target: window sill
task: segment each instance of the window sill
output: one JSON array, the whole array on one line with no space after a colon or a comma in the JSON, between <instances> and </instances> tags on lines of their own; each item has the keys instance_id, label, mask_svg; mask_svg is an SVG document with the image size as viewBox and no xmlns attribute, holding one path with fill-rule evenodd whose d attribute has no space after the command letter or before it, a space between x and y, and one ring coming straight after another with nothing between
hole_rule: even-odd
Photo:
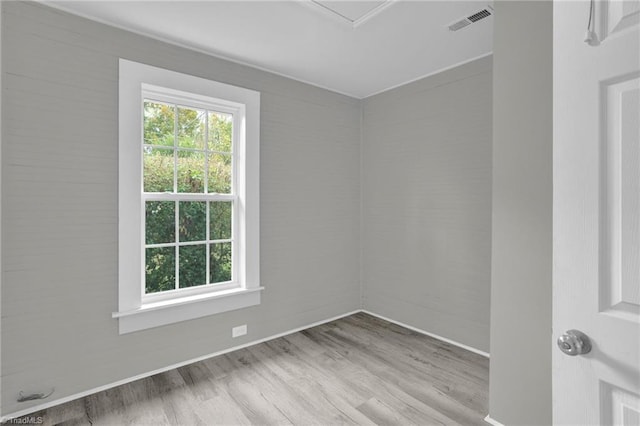
<instances>
[{"instance_id":1,"label":"window sill","mask_svg":"<svg viewBox=\"0 0 640 426\"><path fill-rule=\"evenodd\" d=\"M244 288L236 288L217 292L184 297L164 301L145 304L134 310L113 313L111 317L119 319L119 334L124 334L160 326L202 317L233 310L240 309L260 304L262 287L248 289Z\"/></svg>"}]
</instances>

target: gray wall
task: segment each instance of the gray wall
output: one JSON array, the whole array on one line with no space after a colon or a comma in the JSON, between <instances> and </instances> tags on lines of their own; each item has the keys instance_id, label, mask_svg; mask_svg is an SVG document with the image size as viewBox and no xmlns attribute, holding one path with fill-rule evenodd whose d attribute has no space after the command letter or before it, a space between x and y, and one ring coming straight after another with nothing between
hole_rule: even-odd
<instances>
[{"instance_id":1,"label":"gray wall","mask_svg":"<svg viewBox=\"0 0 640 426\"><path fill-rule=\"evenodd\" d=\"M364 309L484 351L489 349L491 217L492 58L485 58L363 100L363 267Z\"/></svg>"},{"instance_id":2,"label":"gray wall","mask_svg":"<svg viewBox=\"0 0 640 426\"><path fill-rule=\"evenodd\" d=\"M548 1L497 1L495 5L494 48L493 240L492 263L491 318L490 405L490 416L505 425L551 425L551 344L552 210L552 3Z\"/></svg>"},{"instance_id":3,"label":"gray wall","mask_svg":"<svg viewBox=\"0 0 640 426\"><path fill-rule=\"evenodd\" d=\"M2 58L3 145L2 166L2 276L2 413L6 415L39 403L15 403L19 391L56 391L51 400L321 320L360 308L360 101L297 82L115 29L32 3L2 2L3 19ZM261 281L265 288L261 306L120 336L111 313L117 309L117 200L118 157L117 90L119 57L258 90L262 93L261 154ZM249 335L231 340L231 326L248 323Z\"/></svg>"}]
</instances>

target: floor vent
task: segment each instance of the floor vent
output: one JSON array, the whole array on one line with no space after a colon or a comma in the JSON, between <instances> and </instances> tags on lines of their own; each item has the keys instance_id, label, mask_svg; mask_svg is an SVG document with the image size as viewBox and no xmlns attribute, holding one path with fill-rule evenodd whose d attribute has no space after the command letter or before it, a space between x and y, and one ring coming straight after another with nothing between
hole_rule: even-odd
<instances>
[{"instance_id":1,"label":"floor vent","mask_svg":"<svg viewBox=\"0 0 640 426\"><path fill-rule=\"evenodd\" d=\"M450 31L456 31L461 29L465 27L490 16L493 14L493 9L490 5L485 8L471 15L454 22L448 26Z\"/></svg>"}]
</instances>

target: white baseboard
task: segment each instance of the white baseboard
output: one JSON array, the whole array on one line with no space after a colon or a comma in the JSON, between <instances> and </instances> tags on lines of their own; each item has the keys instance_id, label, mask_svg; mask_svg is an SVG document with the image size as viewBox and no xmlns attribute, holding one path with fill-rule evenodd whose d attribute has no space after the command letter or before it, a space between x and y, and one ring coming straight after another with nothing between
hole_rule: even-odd
<instances>
[{"instance_id":1,"label":"white baseboard","mask_svg":"<svg viewBox=\"0 0 640 426\"><path fill-rule=\"evenodd\" d=\"M469 351L483 356L489 358L491 354L472 347L455 341L424 330L418 328L383 316L367 310L362 309L362 312L366 313L384 320L398 325L403 327L448 343Z\"/></svg>"},{"instance_id":2,"label":"white baseboard","mask_svg":"<svg viewBox=\"0 0 640 426\"><path fill-rule=\"evenodd\" d=\"M493 426L504 426L504 425L491 418L490 415L487 415L484 419L485 422Z\"/></svg>"},{"instance_id":3,"label":"white baseboard","mask_svg":"<svg viewBox=\"0 0 640 426\"><path fill-rule=\"evenodd\" d=\"M420 333L484 356L489 358L489 354L477 349L443 337L394 320L363 309L359 309L354 311L349 312L267 337L219 351L177 363L158 369L144 373L105 385L64 397L8 414L0 416L0 422L5 422L14 418L23 416L93 394L122 385L157 374L172 370L190 364L245 348L282 337L355 314L362 312ZM504 426L487 416L484 420L495 426Z\"/></svg>"},{"instance_id":4,"label":"white baseboard","mask_svg":"<svg viewBox=\"0 0 640 426\"><path fill-rule=\"evenodd\" d=\"M64 397L8 414L0 416L0 422L3 423L11 419L23 416L58 405L122 385L141 379L214 357L238 350L279 338L342 318L361 312L361 310L355 310L327 319L316 322L280 333L240 345L177 363L158 369L144 373L105 385Z\"/></svg>"}]
</instances>

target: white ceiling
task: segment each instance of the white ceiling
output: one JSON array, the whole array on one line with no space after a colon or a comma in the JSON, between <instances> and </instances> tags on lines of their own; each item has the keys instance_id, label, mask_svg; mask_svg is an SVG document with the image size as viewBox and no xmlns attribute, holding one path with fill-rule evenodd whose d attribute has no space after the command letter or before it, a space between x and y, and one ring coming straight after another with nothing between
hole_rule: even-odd
<instances>
[{"instance_id":1,"label":"white ceiling","mask_svg":"<svg viewBox=\"0 0 640 426\"><path fill-rule=\"evenodd\" d=\"M452 22L474 13L487 5L488 1L411 1L407 0L383 1L290 0L286 1L117 1L45 1L49 5L99 21L267 70L358 98L363 98L490 53L492 49L493 16L455 32L450 32L447 27Z\"/></svg>"}]
</instances>

